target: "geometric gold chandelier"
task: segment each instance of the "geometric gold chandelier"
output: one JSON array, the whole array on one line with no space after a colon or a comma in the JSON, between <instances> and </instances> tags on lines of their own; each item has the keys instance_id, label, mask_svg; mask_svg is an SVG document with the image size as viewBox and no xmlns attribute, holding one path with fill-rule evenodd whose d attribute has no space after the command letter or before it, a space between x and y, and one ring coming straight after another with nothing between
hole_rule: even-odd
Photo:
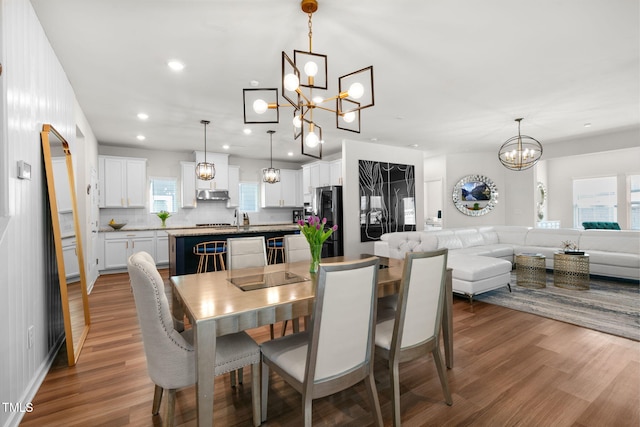
<instances>
[{"instance_id":1,"label":"geometric gold chandelier","mask_svg":"<svg viewBox=\"0 0 640 427\"><path fill-rule=\"evenodd\" d=\"M360 133L360 110L374 106L373 65L339 77L338 82L338 95L325 97L323 93L327 91L327 55L319 54L312 51L312 14L317 11L317 0L301 0L301 10L308 15L308 27L309 51L294 50L292 60L283 50L282 55L281 84L282 96L288 103L279 103L278 88L261 89L257 88L243 89L244 124L261 123L279 123L280 115L280 107L293 107L292 119L294 140L300 140L302 154L317 158L322 158L322 128L316 121L318 109L335 114L336 128L343 130Z\"/></svg>"},{"instance_id":2,"label":"geometric gold chandelier","mask_svg":"<svg viewBox=\"0 0 640 427\"><path fill-rule=\"evenodd\" d=\"M518 123L518 135L511 138L504 143L500 148L498 155L500 162L506 167L511 170L518 171L524 170L530 168L536 164L542 156L543 148L540 142L532 137L520 134L520 124L523 118L518 118L514 120Z\"/></svg>"}]
</instances>

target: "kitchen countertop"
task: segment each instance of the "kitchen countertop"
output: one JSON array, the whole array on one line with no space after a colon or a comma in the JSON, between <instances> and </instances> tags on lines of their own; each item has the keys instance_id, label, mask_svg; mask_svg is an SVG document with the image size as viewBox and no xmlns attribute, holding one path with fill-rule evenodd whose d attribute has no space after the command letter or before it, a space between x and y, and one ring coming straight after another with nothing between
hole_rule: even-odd
<instances>
[{"instance_id":1,"label":"kitchen countertop","mask_svg":"<svg viewBox=\"0 0 640 427\"><path fill-rule=\"evenodd\" d=\"M221 226L209 227L184 225L180 226L169 226L165 227L157 226L131 226L127 225L119 230L115 230L110 227L100 228L98 232L117 233L121 232L150 231L161 230L166 231L168 235L177 236L190 236L205 235L222 234L249 233L253 232L257 233L264 232L275 231L298 230L297 224L291 223L279 223L277 224L261 224L251 225L247 227L241 225L238 230L235 226Z\"/></svg>"}]
</instances>

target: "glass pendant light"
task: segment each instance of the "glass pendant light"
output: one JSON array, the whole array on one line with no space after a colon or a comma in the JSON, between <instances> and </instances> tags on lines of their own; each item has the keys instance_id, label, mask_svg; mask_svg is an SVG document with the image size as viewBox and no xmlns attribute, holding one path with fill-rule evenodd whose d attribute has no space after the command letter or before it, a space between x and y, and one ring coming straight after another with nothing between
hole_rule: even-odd
<instances>
[{"instance_id":1,"label":"glass pendant light","mask_svg":"<svg viewBox=\"0 0 640 427\"><path fill-rule=\"evenodd\" d=\"M206 128L210 121L206 120L199 121L204 125L204 162L197 163L195 171L197 179L206 181L213 180L215 176L215 167L214 163L207 162L207 156L206 133Z\"/></svg>"},{"instance_id":2,"label":"glass pendant light","mask_svg":"<svg viewBox=\"0 0 640 427\"><path fill-rule=\"evenodd\" d=\"M268 130L267 133L270 134L270 167L263 169L263 182L267 183L272 184L276 183L280 181L280 169L274 169L272 163L272 137L275 132L274 130Z\"/></svg>"}]
</instances>

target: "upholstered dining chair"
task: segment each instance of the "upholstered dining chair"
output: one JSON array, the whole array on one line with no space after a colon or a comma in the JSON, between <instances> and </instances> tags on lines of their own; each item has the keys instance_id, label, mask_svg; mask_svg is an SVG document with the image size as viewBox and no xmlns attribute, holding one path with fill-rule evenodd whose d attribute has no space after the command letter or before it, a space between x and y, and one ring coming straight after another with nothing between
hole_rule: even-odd
<instances>
[{"instance_id":1,"label":"upholstered dining chair","mask_svg":"<svg viewBox=\"0 0 640 427\"><path fill-rule=\"evenodd\" d=\"M254 237L236 237L227 239L227 268L230 270L235 269L267 266L267 259L265 241L264 235Z\"/></svg>"},{"instance_id":2,"label":"upholstered dining chair","mask_svg":"<svg viewBox=\"0 0 640 427\"><path fill-rule=\"evenodd\" d=\"M311 254L308 243L305 236L301 234L289 234L284 236L285 262L311 261ZM299 319L297 318L292 321L294 332L298 332L300 323ZM284 320L282 328L282 335L285 335L286 329L289 321ZM305 322L309 323L309 317L307 317Z\"/></svg>"},{"instance_id":3,"label":"upholstered dining chair","mask_svg":"<svg viewBox=\"0 0 640 427\"><path fill-rule=\"evenodd\" d=\"M145 252L137 252L128 258L128 269L142 335L147 364L148 373L155 386L152 414L158 414L164 389L169 391L166 406L167 410L163 425L173 426L174 422L175 400L176 389L196 384L196 371L192 329L180 332L175 329L164 287L164 283L151 256ZM258 345L244 332L217 337L215 375L221 375L250 365L252 372L252 394L253 422L255 426L260 425L260 353Z\"/></svg>"},{"instance_id":4,"label":"upholstered dining chair","mask_svg":"<svg viewBox=\"0 0 640 427\"><path fill-rule=\"evenodd\" d=\"M429 351L433 356L447 405L452 405L452 401L445 369L439 347L439 336L441 328L448 249L429 252L410 252L405 255L404 266L394 318L380 320L376 327L375 338L376 352L389 362L392 396L393 426L401 426L399 374L399 364L425 356Z\"/></svg>"},{"instance_id":5,"label":"upholstered dining chair","mask_svg":"<svg viewBox=\"0 0 640 427\"><path fill-rule=\"evenodd\" d=\"M303 234L289 234L284 236L285 256L286 262L309 261L311 260L311 255L308 242Z\"/></svg>"},{"instance_id":6,"label":"upholstered dining chair","mask_svg":"<svg viewBox=\"0 0 640 427\"><path fill-rule=\"evenodd\" d=\"M360 382L365 382L371 405L371 412L377 425L382 427L382 419L373 372L375 312L377 297L377 279L379 260L374 257L356 261L327 264L321 264L317 276L316 296L313 311L313 318L308 331L286 336L261 344L262 358L262 420L266 422L270 367L296 390L302 394L302 407L304 426L312 426L312 400L333 394L346 389Z\"/></svg>"},{"instance_id":7,"label":"upholstered dining chair","mask_svg":"<svg viewBox=\"0 0 640 427\"><path fill-rule=\"evenodd\" d=\"M258 267L263 267L268 264L267 259L265 240L264 236L258 236L254 237L239 237L227 239L227 268L230 270L234 269ZM274 325L270 324L270 338L274 340Z\"/></svg>"}]
</instances>

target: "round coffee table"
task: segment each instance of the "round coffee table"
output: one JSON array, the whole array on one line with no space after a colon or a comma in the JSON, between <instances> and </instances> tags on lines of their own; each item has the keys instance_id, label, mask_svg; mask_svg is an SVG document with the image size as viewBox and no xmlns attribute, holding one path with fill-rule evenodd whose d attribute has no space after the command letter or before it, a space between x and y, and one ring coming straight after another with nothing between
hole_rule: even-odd
<instances>
[{"instance_id":1,"label":"round coffee table","mask_svg":"<svg viewBox=\"0 0 640 427\"><path fill-rule=\"evenodd\" d=\"M554 253L554 286L574 290L586 290L590 289L589 280L589 254L578 254Z\"/></svg>"},{"instance_id":2,"label":"round coffee table","mask_svg":"<svg viewBox=\"0 0 640 427\"><path fill-rule=\"evenodd\" d=\"M546 288L546 258L543 254L529 253L523 253L515 255L516 271L516 282L518 286L537 289L538 288Z\"/></svg>"}]
</instances>

